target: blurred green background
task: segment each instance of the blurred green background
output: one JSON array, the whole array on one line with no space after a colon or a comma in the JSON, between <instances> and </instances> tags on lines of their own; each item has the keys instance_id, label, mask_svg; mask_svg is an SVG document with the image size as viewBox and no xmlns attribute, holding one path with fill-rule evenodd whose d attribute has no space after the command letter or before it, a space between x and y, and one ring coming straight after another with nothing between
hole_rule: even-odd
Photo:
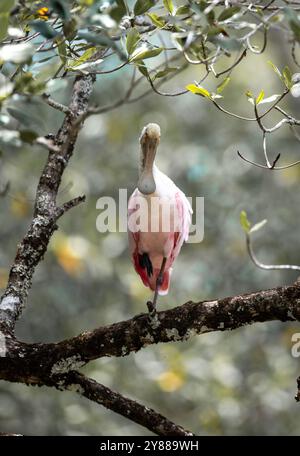
<instances>
[{"instance_id":1,"label":"blurred green background","mask_svg":"<svg viewBox=\"0 0 300 456\"><path fill-rule=\"evenodd\" d=\"M299 263L299 190L300 168L296 167L279 172L270 172L252 167L237 157L236 150L257 161L263 162L262 139L257 125L226 117L207 100L190 94L179 97L162 97L154 94L103 115L91 117L86 121L61 187L59 198L63 201L84 192L87 196L87 202L68 213L60 222L60 227L53 237L44 262L38 267L26 309L17 326L17 336L26 342L54 342L93 328L128 318L146 310L145 303L151 295L134 271L128 254L126 233L98 233L96 229L96 202L100 196L117 197L119 187L132 192L137 182L138 138L141 129L148 121L161 124L162 136L157 162L162 171L166 172L187 195L205 197L205 235L202 243L185 245L175 265L169 296L160 299L159 306L163 310L193 300L199 301L257 290L293 282L297 277L297 273L257 270L247 256L244 235L239 223L239 214L244 208L253 223L268 218L268 225L255 236L255 248L260 259L268 263ZM89 364L82 371L105 385L158 411L199 435L278 435L299 435L299 405L295 402L296 378L299 374L299 359L291 356L291 335L299 331L299 325L271 322L228 332L203 335L186 342L152 346L123 358L102 359ZM148 431L121 417L71 393L0 382L0 430L29 435L150 435ZM0 231L0 288L5 288L8 270L19 242L30 220L37 182L46 156L45 149L29 147L3 147L0 172L1 182L10 181L9 195L0 199L1 220ZM285 48L275 37L263 56L250 56L239 65L224 93L223 105L243 115L253 115L245 96L247 88L257 94L263 87L267 96L283 91L280 82L267 63L269 57L279 68L288 63L295 72L294 64L288 61ZM127 91L131 69L125 68L118 72L98 77L93 98L100 106L110 103ZM63 116L34 97L23 106L35 119L39 134L55 133ZM299 159L299 144L287 127L276 132L269 140L270 157L282 153L282 164ZM202 67L192 66L165 86L165 90L176 90L201 77ZM70 78L52 96L59 101L69 102ZM289 96L283 104L300 117L299 101ZM139 88L141 92L147 88L146 80ZM204 87L214 89L217 83L208 84ZM271 115L269 125L279 118Z\"/></svg>"}]
</instances>

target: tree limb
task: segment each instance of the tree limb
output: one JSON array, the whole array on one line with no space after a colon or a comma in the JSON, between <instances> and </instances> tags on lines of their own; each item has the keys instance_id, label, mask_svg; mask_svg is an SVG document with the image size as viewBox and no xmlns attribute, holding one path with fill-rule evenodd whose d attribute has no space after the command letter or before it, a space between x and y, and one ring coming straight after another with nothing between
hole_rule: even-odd
<instances>
[{"instance_id":1,"label":"tree limb","mask_svg":"<svg viewBox=\"0 0 300 456\"><path fill-rule=\"evenodd\" d=\"M78 372L73 371L65 376L61 376L56 379L56 386L61 390L66 390L73 391L86 398L103 406L148 429L157 435L166 436L192 436L193 434L174 423L152 409L140 404L133 400L123 396L119 393L112 390L90 378L89 378Z\"/></svg>"},{"instance_id":2,"label":"tree limb","mask_svg":"<svg viewBox=\"0 0 300 456\"><path fill-rule=\"evenodd\" d=\"M8 334L6 341L9 357L0 358L0 377L5 380L42 385L52 376L65 374L71 371L76 370L91 361L106 356L124 356L153 344L188 340L191 336L204 334L209 332L231 330L258 322L277 321L300 321L300 285L297 281L294 285L282 287L210 301L205 301L196 303L190 301L181 306L168 310L159 312L151 319L148 314L140 314L131 319L96 329L90 332L85 332L75 337L57 343L47 344L26 344L15 339Z\"/></svg>"},{"instance_id":3,"label":"tree limb","mask_svg":"<svg viewBox=\"0 0 300 456\"><path fill-rule=\"evenodd\" d=\"M37 187L33 219L25 236L19 245L15 259L11 268L7 287L0 301L0 329L6 327L13 332L15 323L23 308L30 288L34 270L45 254L50 239L53 233L57 228L56 222L59 215L56 205L56 199L62 176L65 169L72 155L74 147L81 125L76 120L86 112L95 77L90 75L78 76L75 80L70 104L61 127L53 141L54 149L49 149L49 155Z\"/></svg>"}]
</instances>

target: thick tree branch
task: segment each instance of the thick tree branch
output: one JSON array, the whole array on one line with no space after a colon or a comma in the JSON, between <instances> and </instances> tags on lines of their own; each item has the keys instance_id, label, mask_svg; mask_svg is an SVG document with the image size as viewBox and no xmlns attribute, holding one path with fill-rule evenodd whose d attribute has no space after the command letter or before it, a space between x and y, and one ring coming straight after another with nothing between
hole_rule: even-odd
<instances>
[{"instance_id":1,"label":"thick tree branch","mask_svg":"<svg viewBox=\"0 0 300 456\"><path fill-rule=\"evenodd\" d=\"M56 380L56 387L61 390L66 390L73 391L86 398L103 406L148 429L157 435L166 436L191 436L193 434L174 423L152 409L140 404L133 400L123 396L119 393L114 391L76 371L73 371L64 376L59 376Z\"/></svg>"},{"instance_id":2,"label":"thick tree branch","mask_svg":"<svg viewBox=\"0 0 300 456\"><path fill-rule=\"evenodd\" d=\"M42 259L46 251L50 238L57 227L56 222L61 213L56 206L56 198L63 173L73 152L74 147L81 125L77 120L83 116L87 109L95 77L90 75L76 77L70 104L61 127L53 141L53 147L49 148L49 155L37 188L33 219L25 236L19 245L15 259L11 268L7 287L0 301L0 329L12 331L16 320L21 312L26 300L35 268Z\"/></svg>"},{"instance_id":3,"label":"thick tree branch","mask_svg":"<svg viewBox=\"0 0 300 456\"><path fill-rule=\"evenodd\" d=\"M195 303L190 301L183 305L169 310L159 312L151 319L148 314L141 314L129 320L98 328L91 332L85 332L78 336L55 344L25 344L8 335L6 342L9 356L0 358L0 374L2 379L32 384L46 384L52 376L65 374L78 369L90 361L105 356L124 356L153 344L188 340L191 336L204 334L209 332L230 330L258 322L276 321L300 321L300 283L293 285L215 300Z\"/></svg>"}]
</instances>

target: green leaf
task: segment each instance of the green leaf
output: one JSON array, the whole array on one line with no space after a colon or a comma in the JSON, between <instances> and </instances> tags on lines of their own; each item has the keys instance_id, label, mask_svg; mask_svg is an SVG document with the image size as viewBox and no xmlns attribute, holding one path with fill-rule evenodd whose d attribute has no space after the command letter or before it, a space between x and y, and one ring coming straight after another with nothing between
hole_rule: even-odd
<instances>
[{"instance_id":1,"label":"green leaf","mask_svg":"<svg viewBox=\"0 0 300 456\"><path fill-rule=\"evenodd\" d=\"M112 41L109 37L102 35L98 34L94 34L87 32L79 31L77 35L79 36L77 37L85 40L91 43L98 44L104 47L108 47L112 46Z\"/></svg>"},{"instance_id":2,"label":"green leaf","mask_svg":"<svg viewBox=\"0 0 300 456\"><path fill-rule=\"evenodd\" d=\"M154 57L160 54L163 50L162 48L150 49L141 48L141 50L137 49L136 50L133 54L131 58L130 57L130 62L134 62Z\"/></svg>"},{"instance_id":3,"label":"green leaf","mask_svg":"<svg viewBox=\"0 0 300 456\"><path fill-rule=\"evenodd\" d=\"M234 15L240 11L240 7L236 6L232 6L234 7L230 7L223 10L219 16L217 20L220 21L224 21L230 18Z\"/></svg>"},{"instance_id":4,"label":"green leaf","mask_svg":"<svg viewBox=\"0 0 300 456\"><path fill-rule=\"evenodd\" d=\"M0 103L4 100L8 98L12 93L14 89L14 83L9 80L10 79L6 77L2 74L0 74Z\"/></svg>"},{"instance_id":5,"label":"green leaf","mask_svg":"<svg viewBox=\"0 0 300 456\"><path fill-rule=\"evenodd\" d=\"M279 69L278 68L273 62L269 60L267 63L271 66L273 70L280 78L281 79L282 79L282 75Z\"/></svg>"},{"instance_id":6,"label":"green leaf","mask_svg":"<svg viewBox=\"0 0 300 456\"><path fill-rule=\"evenodd\" d=\"M212 36L210 40L208 40L219 46L224 50L227 51L232 51L239 50L240 48L240 43L237 39L233 38L230 38L222 35L222 29L219 29L219 31L216 36Z\"/></svg>"},{"instance_id":7,"label":"green leaf","mask_svg":"<svg viewBox=\"0 0 300 456\"><path fill-rule=\"evenodd\" d=\"M84 63L88 60L94 55L97 50L97 48L96 47L92 47L88 49L80 56L80 58L76 60L72 60L69 64L69 66L70 68L74 68L78 67Z\"/></svg>"},{"instance_id":8,"label":"green leaf","mask_svg":"<svg viewBox=\"0 0 300 456\"><path fill-rule=\"evenodd\" d=\"M9 13L10 11L13 7L15 3L15 0L1 0L0 5L0 13Z\"/></svg>"},{"instance_id":9,"label":"green leaf","mask_svg":"<svg viewBox=\"0 0 300 456\"><path fill-rule=\"evenodd\" d=\"M63 64L65 65L67 61L67 55L66 44L64 40L62 39L57 39L56 41L58 44L57 48L59 56Z\"/></svg>"},{"instance_id":10,"label":"green leaf","mask_svg":"<svg viewBox=\"0 0 300 456\"><path fill-rule=\"evenodd\" d=\"M20 133L20 139L24 142L31 144L33 143L38 136L34 131L30 130L21 130Z\"/></svg>"},{"instance_id":11,"label":"green leaf","mask_svg":"<svg viewBox=\"0 0 300 456\"><path fill-rule=\"evenodd\" d=\"M249 231L250 234L251 232L251 235L254 231L255 232L259 230L267 223L267 219L265 219L253 225Z\"/></svg>"},{"instance_id":12,"label":"green leaf","mask_svg":"<svg viewBox=\"0 0 300 456\"><path fill-rule=\"evenodd\" d=\"M7 31L9 23L9 13L0 13L0 41L1 41L6 38L7 34Z\"/></svg>"},{"instance_id":13,"label":"green leaf","mask_svg":"<svg viewBox=\"0 0 300 456\"><path fill-rule=\"evenodd\" d=\"M141 74L147 78L149 78L149 75L148 70L144 62L142 60L141 62L137 64L137 67Z\"/></svg>"},{"instance_id":14,"label":"green leaf","mask_svg":"<svg viewBox=\"0 0 300 456\"><path fill-rule=\"evenodd\" d=\"M298 18L297 13L291 8L286 7L285 9L284 7L284 13L289 24L290 28L294 35L295 38L299 43L300 39L300 22Z\"/></svg>"},{"instance_id":15,"label":"green leaf","mask_svg":"<svg viewBox=\"0 0 300 456\"><path fill-rule=\"evenodd\" d=\"M110 47L116 51L122 60L127 60L127 58L124 54L119 48L115 41L108 37L103 35L97 34L97 35L87 32L81 31L77 33L77 37L86 40L86 41L91 43L100 45L104 47Z\"/></svg>"},{"instance_id":16,"label":"green leaf","mask_svg":"<svg viewBox=\"0 0 300 456\"><path fill-rule=\"evenodd\" d=\"M248 234L250 232L251 224L248 219L247 214L243 209L240 214L240 222L241 226L245 232L246 233Z\"/></svg>"},{"instance_id":17,"label":"green leaf","mask_svg":"<svg viewBox=\"0 0 300 456\"><path fill-rule=\"evenodd\" d=\"M50 0L50 5L55 12L56 13L65 21L70 20L71 17L69 9L66 1L64 0Z\"/></svg>"},{"instance_id":18,"label":"green leaf","mask_svg":"<svg viewBox=\"0 0 300 456\"><path fill-rule=\"evenodd\" d=\"M110 10L109 14L112 19L114 19L118 24L124 16L124 15L128 14L128 12L124 0L116 0L116 4L118 4Z\"/></svg>"},{"instance_id":19,"label":"green leaf","mask_svg":"<svg viewBox=\"0 0 300 456\"><path fill-rule=\"evenodd\" d=\"M257 106L264 98L264 94L265 96L264 90L261 90L261 91L255 101L256 103Z\"/></svg>"},{"instance_id":20,"label":"green leaf","mask_svg":"<svg viewBox=\"0 0 300 456\"><path fill-rule=\"evenodd\" d=\"M151 20L153 24L159 28L161 28L165 26L166 22L160 17L157 14L153 13L147 13L147 14Z\"/></svg>"},{"instance_id":21,"label":"green leaf","mask_svg":"<svg viewBox=\"0 0 300 456\"><path fill-rule=\"evenodd\" d=\"M155 5L155 0L137 0L134 6L134 15L136 16L144 14L146 12Z\"/></svg>"},{"instance_id":22,"label":"green leaf","mask_svg":"<svg viewBox=\"0 0 300 456\"><path fill-rule=\"evenodd\" d=\"M1 0L0 3L0 41L2 41L7 35L7 31L9 24L9 14L15 3L15 1L13 0Z\"/></svg>"},{"instance_id":23,"label":"green leaf","mask_svg":"<svg viewBox=\"0 0 300 456\"><path fill-rule=\"evenodd\" d=\"M282 73L283 77L283 81L286 86L289 90L292 88L293 84L292 78L292 74L288 66L285 66Z\"/></svg>"},{"instance_id":24,"label":"green leaf","mask_svg":"<svg viewBox=\"0 0 300 456\"><path fill-rule=\"evenodd\" d=\"M176 11L176 16L181 15L185 15L190 13L191 11L189 5L181 5L183 6L179 6Z\"/></svg>"},{"instance_id":25,"label":"green leaf","mask_svg":"<svg viewBox=\"0 0 300 456\"><path fill-rule=\"evenodd\" d=\"M58 32L54 29L46 22L43 20L37 20L29 23L32 28L37 32L38 32L44 37L48 39L51 39L57 36Z\"/></svg>"},{"instance_id":26,"label":"green leaf","mask_svg":"<svg viewBox=\"0 0 300 456\"><path fill-rule=\"evenodd\" d=\"M153 80L164 77L170 73L175 72L179 69L175 67L168 67L163 70L157 72L154 77Z\"/></svg>"},{"instance_id":27,"label":"green leaf","mask_svg":"<svg viewBox=\"0 0 300 456\"><path fill-rule=\"evenodd\" d=\"M224 79L217 87L217 93L219 94L223 92L223 91L230 81L230 77L228 77Z\"/></svg>"},{"instance_id":28,"label":"green leaf","mask_svg":"<svg viewBox=\"0 0 300 456\"><path fill-rule=\"evenodd\" d=\"M11 116L27 127L31 127L32 123L31 117L30 114L23 110L15 107L8 107L7 110Z\"/></svg>"},{"instance_id":29,"label":"green leaf","mask_svg":"<svg viewBox=\"0 0 300 456\"><path fill-rule=\"evenodd\" d=\"M204 87L197 86L194 84L190 84L186 86L186 89L195 94L200 95L207 98L211 98L211 96L210 92L206 89L202 88Z\"/></svg>"},{"instance_id":30,"label":"green leaf","mask_svg":"<svg viewBox=\"0 0 300 456\"><path fill-rule=\"evenodd\" d=\"M131 28L127 35L126 42L126 49L128 53L129 57L132 54L136 47L140 39L140 35L136 28Z\"/></svg>"},{"instance_id":31,"label":"green leaf","mask_svg":"<svg viewBox=\"0 0 300 456\"><path fill-rule=\"evenodd\" d=\"M174 10L174 6L172 0L163 0L163 3L165 7L170 14L173 14Z\"/></svg>"},{"instance_id":32,"label":"green leaf","mask_svg":"<svg viewBox=\"0 0 300 456\"><path fill-rule=\"evenodd\" d=\"M263 104L271 103L277 100L281 95L277 94L275 94L271 96L270 97L264 98L258 103ZM254 103L253 98L248 98L248 102L249 100L253 105Z\"/></svg>"},{"instance_id":33,"label":"green leaf","mask_svg":"<svg viewBox=\"0 0 300 456\"><path fill-rule=\"evenodd\" d=\"M71 40L75 38L77 30L77 23L74 17L69 20L64 22L63 26L63 30L65 37L69 40Z\"/></svg>"},{"instance_id":34,"label":"green leaf","mask_svg":"<svg viewBox=\"0 0 300 456\"><path fill-rule=\"evenodd\" d=\"M253 93L250 91L248 89L245 93L247 97L247 98L251 99L255 98L253 96Z\"/></svg>"}]
</instances>

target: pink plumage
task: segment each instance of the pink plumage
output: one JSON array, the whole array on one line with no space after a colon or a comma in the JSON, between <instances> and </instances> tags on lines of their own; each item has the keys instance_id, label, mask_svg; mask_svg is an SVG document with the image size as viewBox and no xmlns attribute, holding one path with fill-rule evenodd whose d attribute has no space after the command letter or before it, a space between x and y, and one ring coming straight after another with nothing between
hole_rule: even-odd
<instances>
[{"instance_id":1,"label":"pink plumage","mask_svg":"<svg viewBox=\"0 0 300 456\"><path fill-rule=\"evenodd\" d=\"M158 169L154 162L155 155L160 135L160 128L155 124L149 124L143 131L140 139L142 156L138 188L135 189L129 200L128 207L128 225L129 245L132 261L136 271L140 276L145 286L161 295L166 295L169 289L172 266L181 249L183 242L188 239L192 210L190 203L182 191L176 186L172 180Z\"/></svg>"}]
</instances>

